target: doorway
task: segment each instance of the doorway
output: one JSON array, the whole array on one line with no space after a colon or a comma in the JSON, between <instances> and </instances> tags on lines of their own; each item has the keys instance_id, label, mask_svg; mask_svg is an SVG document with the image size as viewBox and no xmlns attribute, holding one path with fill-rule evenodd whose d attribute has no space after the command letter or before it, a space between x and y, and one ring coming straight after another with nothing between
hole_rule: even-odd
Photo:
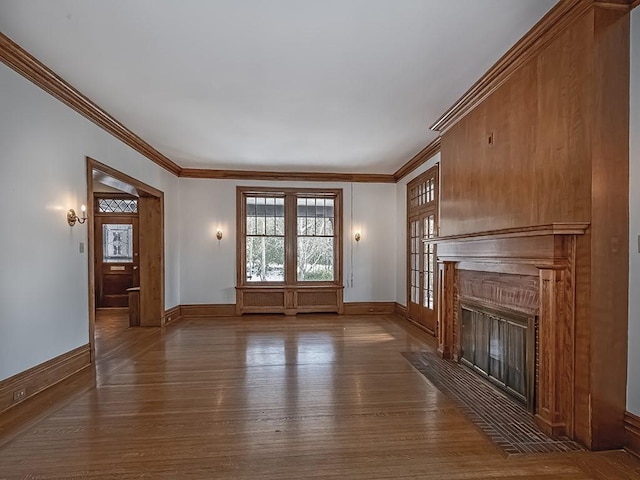
<instances>
[{"instance_id":1,"label":"doorway","mask_svg":"<svg viewBox=\"0 0 640 480\"><path fill-rule=\"evenodd\" d=\"M94 250L96 298L96 308L129 308L129 289L139 286L139 236L137 198L124 194L108 194L95 192L93 205L95 214L94 233L96 241Z\"/></svg>"},{"instance_id":2,"label":"doorway","mask_svg":"<svg viewBox=\"0 0 640 480\"><path fill-rule=\"evenodd\" d=\"M98 309L111 308L121 308L121 315L129 315L129 288L139 287L137 304L140 327L164 326L164 193L157 189L97 161L87 157L87 178L88 198L93 200L93 208L88 208L89 292L89 328L92 359L95 357L96 314ZM118 324L125 328L133 326L130 322L124 322L120 320Z\"/></svg>"}]
</instances>

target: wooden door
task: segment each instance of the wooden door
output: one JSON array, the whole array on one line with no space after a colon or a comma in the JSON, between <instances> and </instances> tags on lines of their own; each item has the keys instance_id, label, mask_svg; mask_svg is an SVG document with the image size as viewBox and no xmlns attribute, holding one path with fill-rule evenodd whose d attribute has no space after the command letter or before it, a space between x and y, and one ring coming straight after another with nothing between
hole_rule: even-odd
<instances>
[{"instance_id":1,"label":"wooden door","mask_svg":"<svg viewBox=\"0 0 640 480\"><path fill-rule=\"evenodd\" d=\"M408 305L410 318L423 326L435 336L437 325L436 294L437 296L436 283L437 278L436 271L436 255L434 244L425 244L424 239L435 237L435 213L420 215L409 220L410 253L410 283Z\"/></svg>"},{"instance_id":2,"label":"wooden door","mask_svg":"<svg viewBox=\"0 0 640 480\"><path fill-rule=\"evenodd\" d=\"M121 307L128 307L128 296L127 289L139 285L138 225L138 217L121 215L105 216L96 216L95 226L96 252L95 262L96 282L96 304L98 308Z\"/></svg>"},{"instance_id":3,"label":"wooden door","mask_svg":"<svg viewBox=\"0 0 640 480\"><path fill-rule=\"evenodd\" d=\"M437 275L436 244L424 241L436 238L438 230L438 170L437 165L407 184L407 211L408 221L407 225L408 287L407 304L409 318L422 326L433 335L437 335Z\"/></svg>"}]
</instances>

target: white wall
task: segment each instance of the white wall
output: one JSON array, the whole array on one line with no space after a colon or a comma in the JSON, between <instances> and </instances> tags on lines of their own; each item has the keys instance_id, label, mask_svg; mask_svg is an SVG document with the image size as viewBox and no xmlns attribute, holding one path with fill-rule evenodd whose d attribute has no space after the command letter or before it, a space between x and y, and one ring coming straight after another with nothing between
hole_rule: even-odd
<instances>
[{"instance_id":1,"label":"white wall","mask_svg":"<svg viewBox=\"0 0 640 480\"><path fill-rule=\"evenodd\" d=\"M440 162L440 153L437 153L425 163L404 178L396 184L396 257L398 261L396 263L396 300L399 304L407 306L407 273L406 269L407 261L407 242L406 238L407 222L407 184L412 180L432 167L436 164Z\"/></svg>"},{"instance_id":2,"label":"white wall","mask_svg":"<svg viewBox=\"0 0 640 480\"><path fill-rule=\"evenodd\" d=\"M636 9L632 12L631 35L631 52L630 131L630 168L629 213L630 220L629 231L630 236L629 269L629 324L628 359L627 400L627 410L640 416L640 295L640 258L638 237L640 233L640 9Z\"/></svg>"},{"instance_id":3,"label":"white wall","mask_svg":"<svg viewBox=\"0 0 640 480\"><path fill-rule=\"evenodd\" d=\"M181 237L180 246L181 270L180 279L182 304L224 304L235 303L236 267L236 185L250 186L324 188L343 188L344 240L344 298L346 302L394 302L396 293L396 238L394 226L396 225L395 184L279 182L192 179L181 178L179 195L182 214L180 223ZM363 237L359 243L354 242L352 232L359 228ZM223 238L219 243L214 236L219 227L223 232Z\"/></svg>"},{"instance_id":4,"label":"white wall","mask_svg":"<svg viewBox=\"0 0 640 480\"><path fill-rule=\"evenodd\" d=\"M86 253L79 253L79 244L87 242L87 225L69 227L66 222L66 211L86 203L86 155L124 172L165 192L166 262L166 307L179 304L179 232L176 221L178 216L177 179L32 84L7 67L0 64L0 204L5 212L0 229L0 380L4 379L88 343L88 261Z\"/></svg>"}]
</instances>

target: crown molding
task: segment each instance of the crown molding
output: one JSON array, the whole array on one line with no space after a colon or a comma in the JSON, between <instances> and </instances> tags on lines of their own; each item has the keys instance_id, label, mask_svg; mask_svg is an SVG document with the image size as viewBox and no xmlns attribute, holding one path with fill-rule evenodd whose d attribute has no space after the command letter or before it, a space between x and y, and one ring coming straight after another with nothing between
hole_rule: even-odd
<instances>
[{"instance_id":1,"label":"crown molding","mask_svg":"<svg viewBox=\"0 0 640 480\"><path fill-rule=\"evenodd\" d=\"M604 2L589 0L561 0L495 64L448 110L429 128L444 133L458 122L503 84L526 63L537 56L548 43L575 21L594 7L628 10L640 3L640 0L611 0Z\"/></svg>"},{"instance_id":2,"label":"crown molding","mask_svg":"<svg viewBox=\"0 0 640 480\"><path fill-rule=\"evenodd\" d=\"M208 169L182 168L179 176L183 178L222 179L256 180L279 181L296 181L319 182L388 183L395 183L396 180L393 174L367 174L345 173L299 172L252 171L250 170L226 170Z\"/></svg>"},{"instance_id":3,"label":"crown molding","mask_svg":"<svg viewBox=\"0 0 640 480\"><path fill-rule=\"evenodd\" d=\"M103 129L150 160L177 176L182 168L155 149L117 120L34 57L4 34L0 33L0 60L15 71Z\"/></svg>"},{"instance_id":4,"label":"crown molding","mask_svg":"<svg viewBox=\"0 0 640 480\"><path fill-rule=\"evenodd\" d=\"M427 161L441 150L441 139L438 137L425 147L393 174L394 180L396 183L412 172Z\"/></svg>"}]
</instances>

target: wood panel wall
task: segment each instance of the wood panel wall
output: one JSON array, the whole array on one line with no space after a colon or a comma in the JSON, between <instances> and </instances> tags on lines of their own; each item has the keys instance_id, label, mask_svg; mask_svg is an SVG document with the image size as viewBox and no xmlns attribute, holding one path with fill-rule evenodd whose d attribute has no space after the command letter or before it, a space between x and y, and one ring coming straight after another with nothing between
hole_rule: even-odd
<instances>
[{"instance_id":1,"label":"wood panel wall","mask_svg":"<svg viewBox=\"0 0 640 480\"><path fill-rule=\"evenodd\" d=\"M164 325L164 263L164 217L163 194L159 196L142 195L138 200L140 214L139 219L140 271L140 326L160 326Z\"/></svg>"},{"instance_id":2,"label":"wood panel wall","mask_svg":"<svg viewBox=\"0 0 640 480\"><path fill-rule=\"evenodd\" d=\"M497 91L442 136L441 205L440 235L444 236L562 222L590 220L590 141L591 124L587 114L591 101L591 41L584 41L593 37L592 19L587 14L549 45L540 56L531 60ZM493 143L488 142L493 134Z\"/></svg>"},{"instance_id":3,"label":"wood panel wall","mask_svg":"<svg viewBox=\"0 0 640 480\"><path fill-rule=\"evenodd\" d=\"M489 230L518 229L561 222L586 222L591 226L576 246L576 339L575 437L592 449L618 448L623 445L626 378L628 257L629 20L629 10L609 3L592 2L586 12L559 33L494 92L442 135L440 235L445 236L466 236Z\"/></svg>"}]
</instances>

